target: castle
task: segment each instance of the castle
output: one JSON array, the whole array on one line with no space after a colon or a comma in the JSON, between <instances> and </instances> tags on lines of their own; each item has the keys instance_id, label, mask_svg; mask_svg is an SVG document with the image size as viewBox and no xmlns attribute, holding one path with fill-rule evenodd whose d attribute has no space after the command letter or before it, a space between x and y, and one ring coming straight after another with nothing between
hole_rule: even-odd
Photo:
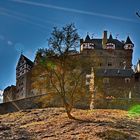
<instances>
[{"instance_id":1,"label":"castle","mask_svg":"<svg viewBox=\"0 0 140 140\"><path fill-rule=\"evenodd\" d=\"M97 70L95 74L98 79L98 80L103 81L99 84L103 86L102 87L104 91L104 96L107 97L113 96L115 98L140 98L140 60L138 61L136 67L135 65L135 69L132 69L132 61L134 45L129 36L127 37L126 41L120 41L112 36L111 33L108 38L107 31L103 31L103 37L99 39L97 38L91 38L88 34L85 39L80 39L80 52L78 53L84 60L88 57L92 58L92 64ZM32 69L34 68L36 60L36 58L34 63L22 54L21 55L17 64L16 69L16 86L12 85L5 88L3 96L4 100L4 102L7 102L19 99L30 97L39 94L43 94L46 92L43 89L39 91L31 86L34 81L32 81ZM71 52L72 56L77 55L75 52ZM43 75L43 71L40 76Z\"/></svg>"}]
</instances>

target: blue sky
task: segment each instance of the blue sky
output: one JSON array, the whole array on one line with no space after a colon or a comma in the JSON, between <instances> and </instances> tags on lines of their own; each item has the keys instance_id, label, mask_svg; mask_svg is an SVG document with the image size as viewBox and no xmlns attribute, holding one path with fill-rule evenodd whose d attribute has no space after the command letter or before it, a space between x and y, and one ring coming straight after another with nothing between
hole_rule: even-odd
<instances>
[{"instance_id":1,"label":"blue sky","mask_svg":"<svg viewBox=\"0 0 140 140\"><path fill-rule=\"evenodd\" d=\"M61 27L68 23L75 23L76 26L81 37L85 37L88 31L90 35L94 34L94 36L92 37L101 38L103 30L107 30L109 34L111 32L114 38L118 35L118 39L122 40L126 40L126 37L129 35L135 45L134 51L133 62L134 65L139 57L140 59L140 19L135 15L136 11L140 11L140 1L136 0L132 1L133 0L0 0L0 89L4 89L7 85L15 84L15 70L17 62L21 52L32 60L34 60L35 53L38 48L47 47L47 40L50 36L53 27L56 26Z\"/></svg>"}]
</instances>

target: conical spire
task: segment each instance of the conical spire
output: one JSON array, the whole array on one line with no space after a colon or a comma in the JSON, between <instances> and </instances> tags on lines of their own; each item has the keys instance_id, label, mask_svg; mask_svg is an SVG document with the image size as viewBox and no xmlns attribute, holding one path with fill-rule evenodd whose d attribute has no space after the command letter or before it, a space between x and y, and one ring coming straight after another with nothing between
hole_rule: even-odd
<instances>
[{"instance_id":1,"label":"conical spire","mask_svg":"<svg viewBox=\"0 0 140 140\"><path fill-rule=\"evenodd\" d=\"M87 33L87 37L86 35L85 41L90 41L90 37Z\"/></svg>"},{"instance_id":2,"label":"conical spire","mask_svg":"<svg viewBox=\"0 0 140 140\"><path fill-rule=\"evenodd\" d=\"M111 33L107 42L108 43L113 43L113 38Z\"/></svg>"},{"instance_id":3,"label":"conical spire","mask_svg":"<svg viewBox=\"0 0 140 140\"><path fill-rule=\"evenodd\" d=\"M112 40L113 39L112 34L110 34L109 39L110 40Z\"/></svg>"},{"instance_id":4,"label":"conical spire","mask_svg":"<svg viewBox=\"0 0 140 140\"><path fill-rule=\"evenodd\" d=\"M129 35L126 40L125 44L133 44L132 41L131 42Z\"/></svg>"}]
</instances>

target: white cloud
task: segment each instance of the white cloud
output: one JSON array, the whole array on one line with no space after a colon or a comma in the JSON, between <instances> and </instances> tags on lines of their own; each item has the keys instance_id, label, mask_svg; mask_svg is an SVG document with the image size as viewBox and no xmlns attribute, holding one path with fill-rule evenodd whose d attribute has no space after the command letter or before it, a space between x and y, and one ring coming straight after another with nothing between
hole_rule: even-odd
<instances>
[{"instance_id":1,"label":"white cloud","mask_svg":"<svg viewBox=\"0 0 140 140\"><path fill-rule=\"evenodd\" d=\"M45 26L45 25L37 23L34 22L25 18L20 16L21 15L16 16L18 15L13 15L6 12L0 12L0 15L6 16L12 18L16 18L14 19L20 20L27 23L38 26L39 27L43 28L47 30L49 29Z\"/></svg>"},{"instance_id":2,"label":"white cloud","mask_svg":"<svg viewBox=\"0 0 140 140\"><path fill-rule=\"evenodd\" d=\"M90 15L91 16L96 16L100 17L113 19L123 21L131 22L136 23L140 23L135 20L128 18L116 16L110 15L105 14L101 13L92 12L88 11L75 9L63 7L52 5L42 3L34 2L23 0L11 0L11 1L24 4L35 6L41 7L54 9L68 12L72 12L80 14Z\"/></svg>"},{"instance_id":3,"label":"white cloud","mask_svg":"<svg viewBox=\"0 0 140 140\"><path fill-rule=\"evenodd\" d=\"M7 44L11 46L12 44L13 46L13 42L9 40L8 42L7 40Z\"/></svg>"}]
</instances>

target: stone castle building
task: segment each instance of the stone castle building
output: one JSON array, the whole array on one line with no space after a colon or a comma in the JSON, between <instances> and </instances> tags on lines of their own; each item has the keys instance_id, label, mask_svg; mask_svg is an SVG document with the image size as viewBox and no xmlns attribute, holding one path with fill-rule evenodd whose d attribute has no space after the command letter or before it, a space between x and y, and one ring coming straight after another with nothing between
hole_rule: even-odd
<instances>
[{"instance_id":1,"label":"stone castle building","mask_svg":"<svg viewBox=\"0 0 140 140\"><path fill-rule=\"evenodd\" d=\"M132 69L132 57L133 53L134 45L129 36L126 39L126 41L119 41L118 39L114 39L110 33L109 39L107 36L107 31L105 31L104 30L102 39L91 38L88 34L85 39L81 39L80 42L80 52L82 56L85 60L88 57L92 58L93 62L92 62L93 67L97 69L96 74L97 79L95 83L97 83L96 86L102 88L103 90L104 97L108 97L112 96L115 98L140 98L140 85L139 87L140 81L140 79L139 60L135 68L135 70ZM97 93L98 95L98 90Z\"/></svg>"},{"instance_id":2,"label":"stone castle building","mask_svg":"<svg viewBox=\"0 0 140 140\"><path fill-rule=\"evenodd\" d=\"M30 96L31 84L31 70L33 66L33 62L23 55L21 53L21 55L17 64L16 69L16 86L12 85L13 86L8 86L8 87L4 89L3 101L6 102L19 99L25 98Z\"/></svg>"},{"instance_id":3,"label":"stone castle building","mask_svg":"<svg viewBox=\"0 0 140 140\"><path fill-rule=\"evenodd\" d=\"M98 95L99 89L102 87L103 96L106 97L122 98L140 98L140 59L137 63L137 64L133 70L132 67L132 61L134 45L129 36L126 39L126 41L121 41L117 39L114 39L112 35L107 36L107 31L103 31L103 37L99 39L100 38L91 38L88 34L85 39L80 39L80 50L79 54L72 52L72 56L77 55L88 61L88 57L92 58L92 63L91 65L96 69L95 76L97 80L95 80L97 89L96 94L97 97ZM32 71L35 67L33 62L23 55L21 55L16 68L16 86L11 86L7 87L4 91L4 102L9 102L7 101L15 100L32 96L45 93L45 89L40 89L39 91L34 88L31 87L33 81L32 80ZM40 79L40 81L44 79L44 74L42 71L41 74L38 79ZM39 84L43 86L43 83ZM37 61L35 58L35 62Z\"/></svg>"}]
</instances>

